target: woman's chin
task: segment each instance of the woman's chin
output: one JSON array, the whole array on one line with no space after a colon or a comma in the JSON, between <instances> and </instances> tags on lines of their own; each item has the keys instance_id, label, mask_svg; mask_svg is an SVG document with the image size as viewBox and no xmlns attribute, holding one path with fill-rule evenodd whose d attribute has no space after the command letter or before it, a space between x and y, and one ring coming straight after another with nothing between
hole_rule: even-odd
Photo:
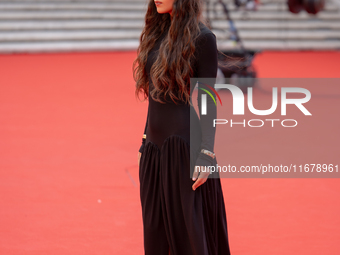
<instances>
[{"instance_id":1,"label":"woman's chin","mask_svg":"<svg viewBox=\"0 0 340 255\"><path fill-rule=\"evenodd\" d=\"M170 13L168 12L170 11L164 10L161 8L157 8L157 12L160 14Z\"/></svg>"}]
</instances>

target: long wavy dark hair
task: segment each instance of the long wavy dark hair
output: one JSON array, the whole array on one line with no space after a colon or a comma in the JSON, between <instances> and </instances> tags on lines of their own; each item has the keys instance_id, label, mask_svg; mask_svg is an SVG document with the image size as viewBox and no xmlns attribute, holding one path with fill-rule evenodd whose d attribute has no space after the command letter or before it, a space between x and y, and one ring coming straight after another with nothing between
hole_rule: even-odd
<instances>
[{"instance_id":1,"label":"long wavy dark hair","mask_svg":"<svg viewBox=\"0 0 340 255\"><path fill-rule=\"evenodd\" d=\"M153 47L157 39L168 29L167 35L161 43L158 56L151 68L150 73L150 78L155 88L150 92L150 96L156 101L163 103L162 97L169 95L172 101L181 100L190 103L190 92L187 84L190 82L190 78L193 74L193 65L195 49L195 41L200 33L199 22L205 23L202 17L202 0L174 0L171 19L170 14L159 14L155 5L154 0L150 0L145 17L145 25L140 38L140 44L137 51L138 55L133 64L133 75L136 82L136 95L138 98L141 92L144 96L144 100L148 97L149 85L147 74L145 69L149 52Z\"/></svg>"}]
</instances>

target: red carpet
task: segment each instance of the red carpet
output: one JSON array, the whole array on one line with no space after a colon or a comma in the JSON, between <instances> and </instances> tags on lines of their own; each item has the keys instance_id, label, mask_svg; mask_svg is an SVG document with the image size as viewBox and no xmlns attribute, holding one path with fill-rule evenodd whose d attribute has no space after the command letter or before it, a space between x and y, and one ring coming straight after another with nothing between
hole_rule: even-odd
<instances>
[{"instance_id":1,"label":"red carpet","mask_svg":"<svg viewBox=\"0 0 340 255\"><path fill-rule=\"evenodd\" d=\"M139 103L134 96L134 82L132 76L132 63L136 54L129 52L103 52L99 53L26 54L0 55L0 254L13 255L61 254L66 255L143 254L142 220L139 199L137 156L145 123L147 103ZM231 251L233 255L283 255L290 254L327 255L340 254L340 218L339 194L340 188L339 179L222 179L227 213ZM256 57L255 64L260 77L339 77L340 52L263 52ZM339 154L339 148L328 148L335 151Z\"/></svg>"}]
</instances>

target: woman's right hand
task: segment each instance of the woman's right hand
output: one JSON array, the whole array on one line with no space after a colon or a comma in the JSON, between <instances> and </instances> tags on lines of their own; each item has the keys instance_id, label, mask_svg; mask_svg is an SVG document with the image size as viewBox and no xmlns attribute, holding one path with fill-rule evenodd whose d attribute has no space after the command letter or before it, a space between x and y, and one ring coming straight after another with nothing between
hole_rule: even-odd
<instances>
[{"instance_id":1,"label":"woman's right hand","mask_svg":"<svg viewBox=\"0 0 340 255\"><path fill-rule=\"evenodd\" d=\"M141 152L138 152L138 167L140 164Z\"/></svg>"}]
</instances>

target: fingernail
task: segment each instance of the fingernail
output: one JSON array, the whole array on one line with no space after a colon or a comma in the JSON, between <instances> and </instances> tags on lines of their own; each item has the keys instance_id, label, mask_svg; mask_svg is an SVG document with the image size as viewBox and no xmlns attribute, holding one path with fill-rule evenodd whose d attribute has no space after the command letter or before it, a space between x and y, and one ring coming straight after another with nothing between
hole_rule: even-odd
<instances>
[{"instance_id":1,"label":"fingernail","mask_svg":"<svg viewBox=\"0 0 340 255\"><path fill-rule=\"evenodd\" d=\"M194 177L191 179L194 181L197 179Z\"/></svg>"}]
</instances>

